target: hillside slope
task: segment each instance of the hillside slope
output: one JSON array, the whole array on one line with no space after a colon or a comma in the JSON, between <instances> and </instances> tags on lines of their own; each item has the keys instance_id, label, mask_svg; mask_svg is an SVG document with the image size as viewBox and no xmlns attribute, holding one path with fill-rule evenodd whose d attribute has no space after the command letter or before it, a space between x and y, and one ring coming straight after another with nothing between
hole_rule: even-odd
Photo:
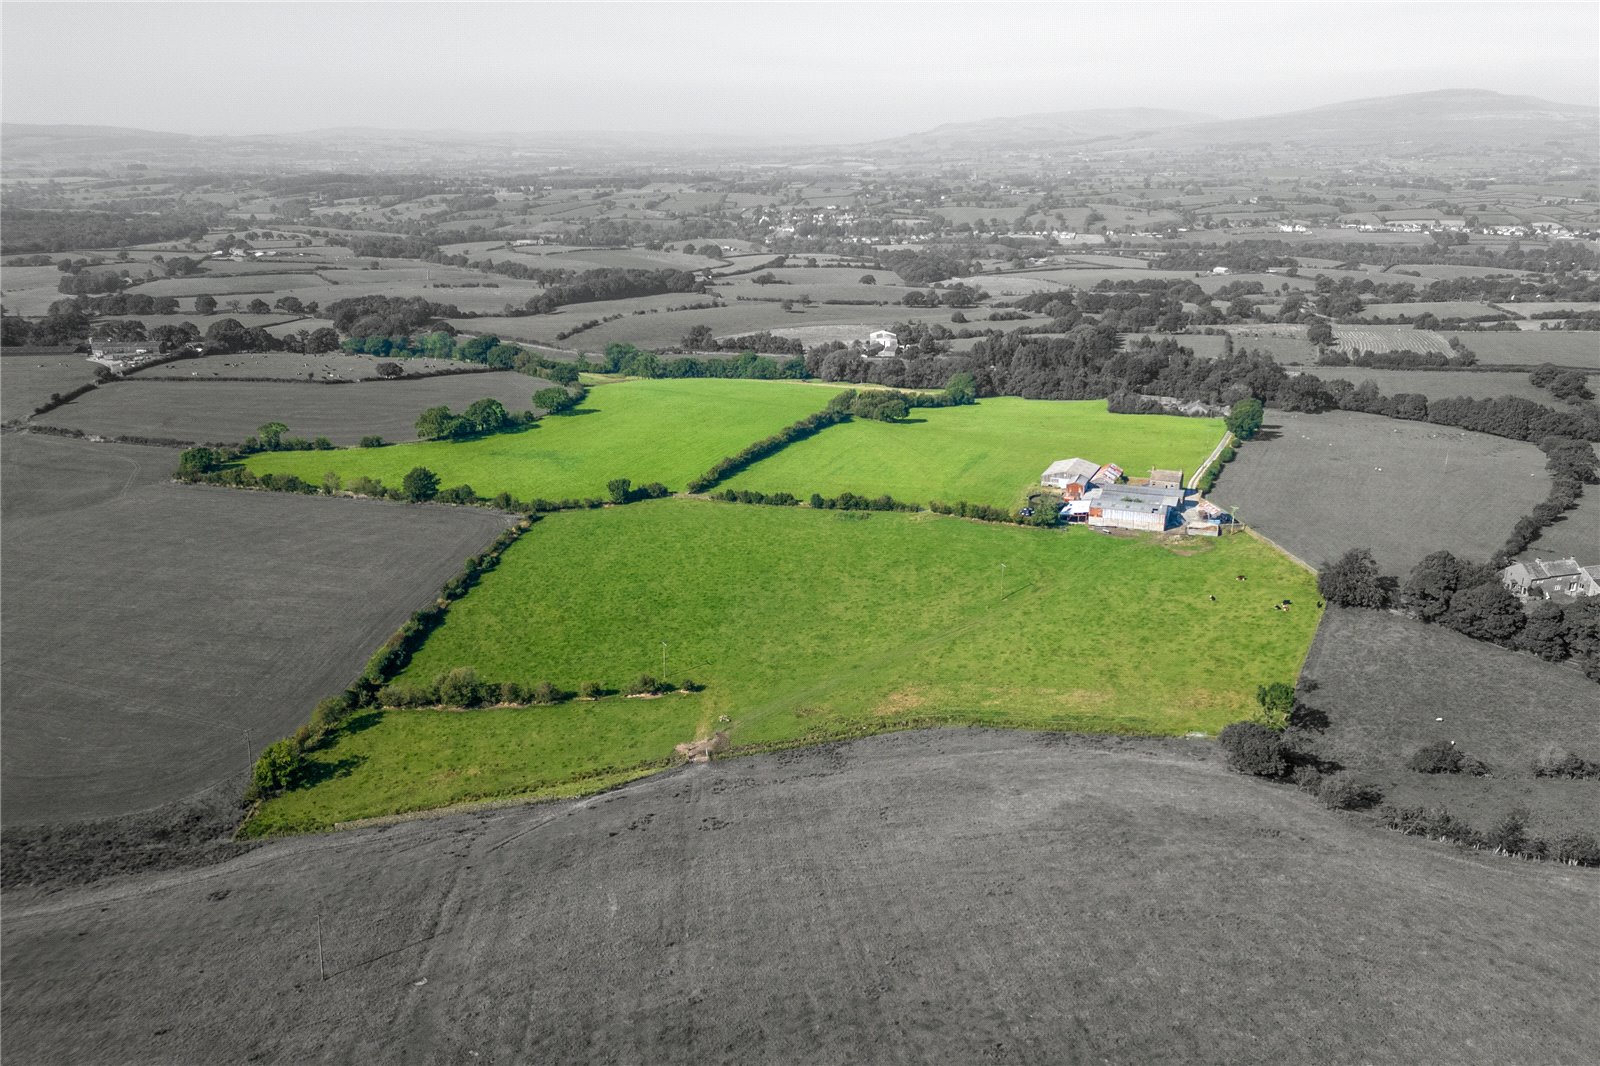
<instances>
[{"instance_id":1,"label":"hillside slope","mask_svg":"<svg viewBox=\"0 0 1600 1066\"><path fill-rule=\"evenodd\" d=\"M6 902L5 1051L20 1062L454 1061L819 1062L1578 1062L1600 1044L1600 1019L1591 1008L1600 933L1593 920L1596 872L1476 855L1384 832L1215 767L1206 742L1122 742L964 730L906 734L690 768L587 800L279 842L207 871ZM326 981L318 981L318 913Z\"/></svg>"}]
</instances>

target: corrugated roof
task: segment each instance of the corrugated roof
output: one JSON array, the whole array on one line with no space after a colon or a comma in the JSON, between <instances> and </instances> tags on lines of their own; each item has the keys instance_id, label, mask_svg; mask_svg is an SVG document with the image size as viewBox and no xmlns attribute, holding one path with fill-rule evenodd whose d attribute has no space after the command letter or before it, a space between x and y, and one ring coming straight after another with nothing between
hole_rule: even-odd
<instances>
[{"instance_id":1,"label":"corrugated roof","mask_svg":"<svg viewBox=\"0 0 1600 1066\"><path fill-rule=\"evenodd\" d=\"M1041 474L1041 478L1062 477L1069 478L1080 478L1086 482L1093 478L1100 469L1099 465L1084 459L1075 457L1054 462Z\"/></svg>"}]
</instances>

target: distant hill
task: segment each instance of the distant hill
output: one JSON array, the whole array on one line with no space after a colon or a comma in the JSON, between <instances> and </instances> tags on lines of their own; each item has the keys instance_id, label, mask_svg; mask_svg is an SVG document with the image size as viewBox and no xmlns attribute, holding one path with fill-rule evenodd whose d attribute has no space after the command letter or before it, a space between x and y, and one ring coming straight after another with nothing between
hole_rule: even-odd
<instances>
[{"instance_id":1,"label":"distant hill","mask_svg":"<svg viewBox=\"0 0 1600 1066\"><path fill-rule=\"evenodd\" d=\"M1545 146L1552 141L1585 146L1593 156L1600 133L1600 108L1554 102L1530 96L1512 96L1489 91L1453 89L1349 101L1301 111L1243 119L1210 122L1161 131L1141 144L1142 148L1260 143L1283 147L1359 148L1375 146L1393 154L1423 149L1435 150Z\"/></svg>"},{"instance_id":2,"label":"distant hill","mask_svg":"<svg viewBox=\"0 0 1600 1066\"><path fill-rule=\"evenodd\" d=\"M994 156L1004 154L1120 155L1130 151L1185 152L1208 148L1259 147L1281 152L1377 152L1392 158L1530 147L1549 153L1553 145L1582 158L1595 158L1600 127L1600 109L1483 90L1455 89L1348 101L1307 110L1224 121L1188 112L1151 109L1126 109L1035 114L940 126L926 131L858 147L909 159Z\"/></svg>"},{"instance_id":3,"label":"distant hill","mask_svg":"<svg viewBox=\"0 0 1600 1066\"><path fill-rule=\"evenodd\" d=\"M1126 108L1041 113L946 124L915 134L879 141L863 146L874 150L918 154L936 154L954 151L993 150L997 151L1092 144L1099 141L1119 140L1155 131L1213 121L1213 116L1191 112L1146 108Z\"/></svg>"}]
</instances>

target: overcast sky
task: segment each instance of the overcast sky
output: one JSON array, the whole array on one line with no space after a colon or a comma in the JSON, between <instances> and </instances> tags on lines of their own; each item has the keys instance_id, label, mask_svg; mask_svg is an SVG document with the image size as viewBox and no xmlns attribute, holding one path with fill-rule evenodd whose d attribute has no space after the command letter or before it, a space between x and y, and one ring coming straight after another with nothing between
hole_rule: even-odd
<instances>
[{"instance_id":1,"label":"overcast sky","mask_svg":"<svg viewBox=\"0 0 1600 1066\"><path fill-rule=\"evenodd\" d=\"M1036 112L1135 106L1198 111L1228 117L1280 112L1356 98L1444 88L1478 88L1592 105L1600 101L1600 3L952 3L524 4L282 3L7 3L0 5L0 111L6 121L113 125L192 133L286 132L340 126L482 130L642 130L749 134L786 140L852 140L907 133L948 122Z\"/></svg>"}]
</instances>

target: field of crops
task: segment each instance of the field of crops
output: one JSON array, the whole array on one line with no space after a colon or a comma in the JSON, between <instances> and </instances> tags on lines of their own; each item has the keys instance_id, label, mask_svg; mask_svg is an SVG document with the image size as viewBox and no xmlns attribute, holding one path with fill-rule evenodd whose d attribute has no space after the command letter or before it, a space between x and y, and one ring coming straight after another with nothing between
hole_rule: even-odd
<instances>
[{"instance_id":1,"label":"field of crops","mask_svg":"<svg viewBox=\"0 0 1600 1066\"><path fill-rule=\"evenodd\" d=\"M239 443L265 423L276 421L289 425L290 435L312 439L323 436L340 445L353 446L364 436L376 434L392 441L415 440L415 420L424 410L442 403L459 412L478 399L491 397L517 413L532 408L532 394L550 382L509 371L456 374L416 380L368 380L340 386L303 381L232 381L225 378L166 380L137 378L105 385L34 420L38 423L105 435L158 437L184 441Z\"/></svg>"},{"instance_id":2,"label":"field of crops","mask_svg":"<svg viewBox=\"0 0 1600 1066\"><path fill-rule=\"evenodd\" d=\"M833 390L800 383L723 380L659 380L610 383L595 388L578 412L544 419L529 429L463 442L431 442L372 449L261 454L246 462L255 472L289 472L318 483L329 470L347 479L365 475L396 487L411 468L424 465L438 474L444 486L468 484L485 497L506 491L520 498L604 497L609 480L624 476L639 485L658 480L676 491L721 459L824 407Z\"/></svg>"},{"instance_id":3,"label":"field of crops","mask_svg":"<svg viewBox=\"0 0 1600 1066\"><path fill-rule=\"evenodd\" d=\"M960 500L1009 507L1018 503L1051 462L1075 456L1122 466L1130 477L1146 476L1152 466L1193 471L1223 436L1221 420L1107 413L1105 401L1046 401L997 396L971 406L914 410L906 423L887 423L857 419L795 444L749 468L727 484L733 488L835 495L843 491L872 496L888 493L901 500L921 503Z\"/></svg>"},{"instance_id":4,"label":"field of crops","mask_svg":"<svg viewBox=\"0 0 1600 1066\"><path fill-rule=\"evenodd\" d=\"M567 704L558 710L389 711L316 758L354 766L351 772L275 799L263 809L258 829L300 827L477 797L560 787L578 776L670 755L672 744L726 728L737 745L855 732L904 717L1130 734L1213 731L1249 711L1257 684L1294 678L1319 616L1312 576L1250 537L1166 546L1149 540L985 524L927 514L853 513L672 500L547 517L517 544L420 649L397 683L404 687L465 665L492 681L552 682L569 690L588 679L617 690L641 673L693 678L708 687L696 695ZM1291 613L1271 609L1284 598L1299 604ZM1216 643L1217 626L1226 624L1229 640Z\"/></svg>"},{"instance_id":5,"label":"field of crops","mask_svg":"<svg viewBox=\"0 0 1600 1066\"><path fill-rule=\"evenodd\" d=\"M488 512L180 486L169 481L177 454L169 449L97 444L21 434L8 436L3 450L3 690L5 742L0 752L0 793L6 826L122 814L188 795L220 779L241 776L263 745L303 723L316 699L343 687L380 642L505 525L502 517Z\"/></svg>"},{"instance_id":6,"label":"field of crops","mask_svg":"<svg viewBox=\"0 0 1600 1066\"><path fill-rule=\"evenodd\" d=\"M1348 353L1360 350L1376 352L1400 351L1433 352L1448 355L1452 353L1444 335L1434 331L1414 329L1408 326L1355 326L1337 325L1333 327L1336 346Z\"/></svg>"},{"instance_id":7,"label":"field of crops","mask_svg":"<svg viewBox=\"0 0 1600 1066\"><path fill-rule=\"evenodd\" d=\"M1426 554L1441 549L1474 559L1485 559L1504 542L1517 520L1545 499L1550 483L1542 454L1533 445L1429 424L1347 412L1308 415L1269 410L1263 437L1244 445L1219 479L1213 498L1239 510L1241 519L1315 567L1353 548L1370 548L1383 573L1403 575Z\"/></svg>"}]
</instances>

